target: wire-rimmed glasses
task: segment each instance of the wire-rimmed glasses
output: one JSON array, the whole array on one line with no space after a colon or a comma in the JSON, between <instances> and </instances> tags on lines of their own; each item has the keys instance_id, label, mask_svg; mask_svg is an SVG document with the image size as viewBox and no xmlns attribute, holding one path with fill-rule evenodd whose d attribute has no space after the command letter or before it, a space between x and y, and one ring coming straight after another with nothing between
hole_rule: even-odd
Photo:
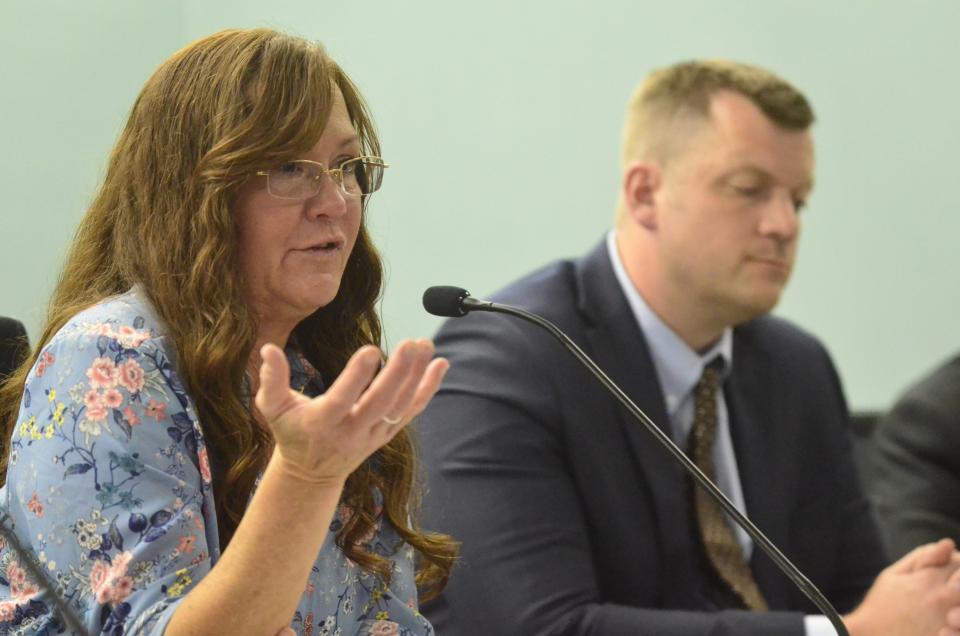
<instances>
[{"instance_id":1,"label":"wire-rimmed glasses","mask_svg":"<svg viewBox=\"0 0 960 636\"><path fill-rule=\"evenodd\" d=\"M384 168L390 167L378 156L362 156L345 161L336 168L327 168L321 163L306 159L289 161L269 170L259 171L255 175L267 177L268 192L275 197L288 200L304 200L315 196L321 189L324 175L329 175L338 186L343 194L349 196L366 196L377 190L381 186Z\"/></svg>"}]
</instances>

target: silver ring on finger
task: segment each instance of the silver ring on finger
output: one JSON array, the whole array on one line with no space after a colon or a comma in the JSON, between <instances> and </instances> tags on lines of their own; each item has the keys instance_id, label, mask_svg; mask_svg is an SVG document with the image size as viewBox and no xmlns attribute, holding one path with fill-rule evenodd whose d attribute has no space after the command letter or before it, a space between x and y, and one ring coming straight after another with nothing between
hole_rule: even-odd
<instances>
[{"instance_id":1,"label":"silver ring on finger","mask_svg":"<svg viewBox=\"0 0 960 636\"><path fill-rule=\"evenodd\" d=\"M398 424L403 420L402 416L394 419L385 416L381 419L384 423L390 426L394 426Z\"/></svg>"}]
</instances>

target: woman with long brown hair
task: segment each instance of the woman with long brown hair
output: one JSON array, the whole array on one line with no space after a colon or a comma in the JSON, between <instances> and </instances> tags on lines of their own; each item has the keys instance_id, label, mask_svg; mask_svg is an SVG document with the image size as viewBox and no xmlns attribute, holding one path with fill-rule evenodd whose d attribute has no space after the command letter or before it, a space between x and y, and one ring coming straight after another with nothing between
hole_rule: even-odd
<instances>
[{"instance_id":1,"label":"woman with long brown hair","mask_svg":"<svg viewBox=\"0 0 960 636\"><path fill-rule=\"evenodd\" d=\"M381 292L382 266L365 228L365 209L386 168L366 106L354 85L318 44L266 29L224 31L189 45L161 65L142 90L112 154L104 182L80 225L49 308L46 323L32 356L0 390L0 422L6 478L1 495L8 524L24 550L0 550L0 632L55 633L61 624L57 600L92 633L247 634L432 634L432 628L417 611L417 590L432 595L442 588L456 551L451 538L422 531L412 522L417 493L413 450L405 426L431 399L447 367L428 341L404 341L385 362L380 350L381 326L374 306ZM24 558L39 566L50 585L34 579Z\"/></svg>"}]
</instances>

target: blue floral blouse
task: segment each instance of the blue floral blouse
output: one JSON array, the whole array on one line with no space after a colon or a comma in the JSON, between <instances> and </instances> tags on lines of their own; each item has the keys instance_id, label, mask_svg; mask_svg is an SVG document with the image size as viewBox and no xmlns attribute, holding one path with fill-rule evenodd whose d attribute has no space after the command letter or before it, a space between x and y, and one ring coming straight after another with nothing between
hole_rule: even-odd
<instances>
[{"instance_id":1,"label":"blue floral blouse","mask_svg":"<svg viewBox=\"0 0 960 636\"><path fill-rule=\"evenodd\" d=\"M8 514L5 522L46 576L51 587L67 602L91 634L162 634L180 599L217 563L220 553L208 451L193 403L178 376L174 352L144 295L135 289L89 308L71 319L45 347L28 378L17 425L13 432L6 484L0 491L0 501ZM385 518L363 544L394 561L392 582L389 589L348 559L334 543L335 533L352 512L341 504L332 521L290 627L306 636L430 636L434 631L417 610L412 548L403 543ZM56 634L63 630L49 595L34 581L9 545L0 537L0 634ZM308 390L317 373L301 357L289 353L294 388ZM285 576L263 563L263 576L249 585L270 585L271 576Z\"/></svg>"}]
</instances>

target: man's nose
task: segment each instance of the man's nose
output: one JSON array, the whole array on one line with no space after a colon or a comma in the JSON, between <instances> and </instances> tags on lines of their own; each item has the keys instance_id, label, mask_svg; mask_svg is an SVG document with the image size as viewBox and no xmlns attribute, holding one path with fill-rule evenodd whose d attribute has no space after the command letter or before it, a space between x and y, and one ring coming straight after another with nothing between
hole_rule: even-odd
<instances>
[{"instance_id":1,"label":"man's nose","mask_svg":"<svg viewBox=\"0 0 960 636\"><path fill-rule=\"evenodd\" d=\"M760 223L760 233L766 235L771 235L788 240L796 237L799 227L799 212L797 204L792 194L786 191L782 191L773 196L765 208Z\"/></svg>"}]
</instances>

